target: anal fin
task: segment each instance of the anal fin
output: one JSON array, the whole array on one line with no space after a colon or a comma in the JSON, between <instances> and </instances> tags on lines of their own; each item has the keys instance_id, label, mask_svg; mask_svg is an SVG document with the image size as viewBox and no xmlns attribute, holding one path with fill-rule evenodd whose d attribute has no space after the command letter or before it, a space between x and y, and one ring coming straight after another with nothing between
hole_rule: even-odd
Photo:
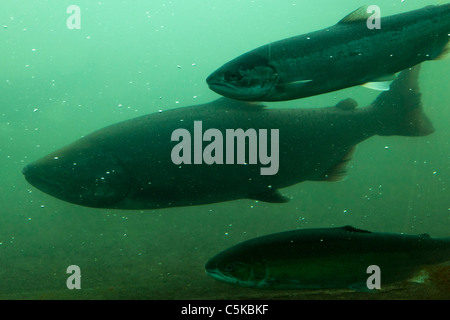
<instances>
[{"instance_id":1,"label":"anal fin","mask_svg":"<svg viewBox=\"0 0 450 320\"><path fill-rule=\"evenodd\" d=\"M317 180L322 181L327 181L332 182L345 180L347 172L347 167L348 163L351 159L355 151L356 147L357 146L353 146L347 151L341 160L332 167L319 179Z\"/></svg>"},{"instance_id":2,"label":"anal fin","mask_svg":"<svg viewBox=\"0 0 450 320\"><path fill-rule=\"evenodd\" d=\"M449 59L450 57L450 42L449 40L442 50L433 60L442 60Z\"/></svg>"}]
</instances>

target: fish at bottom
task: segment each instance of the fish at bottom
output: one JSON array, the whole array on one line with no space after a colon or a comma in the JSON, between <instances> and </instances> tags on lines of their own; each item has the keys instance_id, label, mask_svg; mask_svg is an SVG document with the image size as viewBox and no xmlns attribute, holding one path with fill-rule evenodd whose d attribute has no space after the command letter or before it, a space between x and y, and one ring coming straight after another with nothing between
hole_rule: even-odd
<instances>
[{"instance_id":1,"label":"fish at bottom","mask_svg":"<svg viewBox=\"0 0 450 320\"><path fill-rule=\"evenodd\" d=\"M263 289L339 289L346 288L362 291L374 288L368 286L371 276L378 272L381 285L414 278L429 267L450 261L450 238L431 238L428 234L412 235L374 232L363 230L350 226L333 228L318 228L294 230L262 236L242 242L218 254L209 260L205 266L208 275L218 280L240 286ZM373 273L368 271L369 266L377 266Z\"/></svg>"}]
</instances>

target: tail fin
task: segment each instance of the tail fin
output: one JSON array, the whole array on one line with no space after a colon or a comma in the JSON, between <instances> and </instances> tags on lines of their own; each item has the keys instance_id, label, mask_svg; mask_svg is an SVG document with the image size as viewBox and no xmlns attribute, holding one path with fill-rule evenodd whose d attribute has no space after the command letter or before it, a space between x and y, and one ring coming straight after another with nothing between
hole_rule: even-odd
<instances>
[{"instance_id":1,"label":"tail fin","mask_svg":"<svg viewBox=\"0 0 450 320\"><path fill-rule=\"evenodd\" d=\"M421 100L421 95L418 84L418 77L420 69L420 64L415 67L402 71L397 80L392 83L390 90L384 92L379 95L372 105L376 113L381 127L378 134L384 136L394 135L411 136L425 136L434 132L433 126L430 120L423 112Z\"/></svg>"}]
</instances>

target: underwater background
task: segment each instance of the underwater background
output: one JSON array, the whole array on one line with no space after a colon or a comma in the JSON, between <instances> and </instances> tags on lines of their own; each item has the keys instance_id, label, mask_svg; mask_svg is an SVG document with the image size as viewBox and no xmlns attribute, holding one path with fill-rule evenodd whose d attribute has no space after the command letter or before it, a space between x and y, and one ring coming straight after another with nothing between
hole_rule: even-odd
<instances>
[{"instance_id":1,"label":"underwater background","mask_svg":"<svg viewBox=\"0 0 450 320\"><path fill-rule=\"evenodd\" d=\"M374 293L337 290L317 291L271 291L236 287L218 282L206 275L204 265L213 255L239 242L262 235L300 228L331 227L348 225L372 231L416 234L427 233L434 237L450 237L450 60L423 62L420 78L424 109L437 131L428 137L374 137L358 145L349 167L347 180L339 182L305 182L280 190L292 199L289 203L273 204L249 200L241 200L208 205L153 210L133 211L87 208L64 202L41 192L26 182L21 171L25 165L93 131L114 123L161 110L208 102L220 97L207 88L205 80L210 73L232 58L269 42L331 26L352 11L365 4L377 4L383 17L445 2L436 0L378 0L370 2L355 0L319 0L315 1L285 0L128 0L124 1L52 0L43 1L3 0L0 4L0 163L0 299L355 299L450 298L450 278L444 277L428 284L404 282ZM313 97L286 102L266 103L270 107L305 108L331 106L346 98L353 98L362 106L369 104L380 93L361 86ZM81 290L68 290L66 268L77 264L81 270ZM81 8L81 29L69 30L66 24L70 4Z\"/></svg>"}]
</instances>

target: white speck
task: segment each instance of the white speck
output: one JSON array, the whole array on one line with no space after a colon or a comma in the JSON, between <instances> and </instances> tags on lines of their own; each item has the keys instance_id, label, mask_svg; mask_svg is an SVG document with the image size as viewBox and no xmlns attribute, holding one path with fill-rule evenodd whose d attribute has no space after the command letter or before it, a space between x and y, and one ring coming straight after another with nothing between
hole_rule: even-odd
<instances>
[{"instance_id":1,"label":"white speck","mask_svg":"<svg viewBox=\"0 0 450 320\"><path fill-rule=\"evenodd\" d=\"M383 148L388 149L389 149L389 146L386 146Z\"/></svg>"},{"instance_id":2,"label":"white speck","mask_svg":"<svg viewBox=\"0 0 450 320\"><path fill-rule=\"evenodd\" d=\"M32 48L31 51L34 52L37 50L34 48Z\"/></svg>"},{"instance_id":3,"label":"white speck","mask_svg":"<svg viewBox=\"0 0 450 320\"><path fill-rule=\"evenodd\" d=\"M54 160L58 160L59 158L60 157L56 156L55 155Z\"/></svg>"}]
</instances>

